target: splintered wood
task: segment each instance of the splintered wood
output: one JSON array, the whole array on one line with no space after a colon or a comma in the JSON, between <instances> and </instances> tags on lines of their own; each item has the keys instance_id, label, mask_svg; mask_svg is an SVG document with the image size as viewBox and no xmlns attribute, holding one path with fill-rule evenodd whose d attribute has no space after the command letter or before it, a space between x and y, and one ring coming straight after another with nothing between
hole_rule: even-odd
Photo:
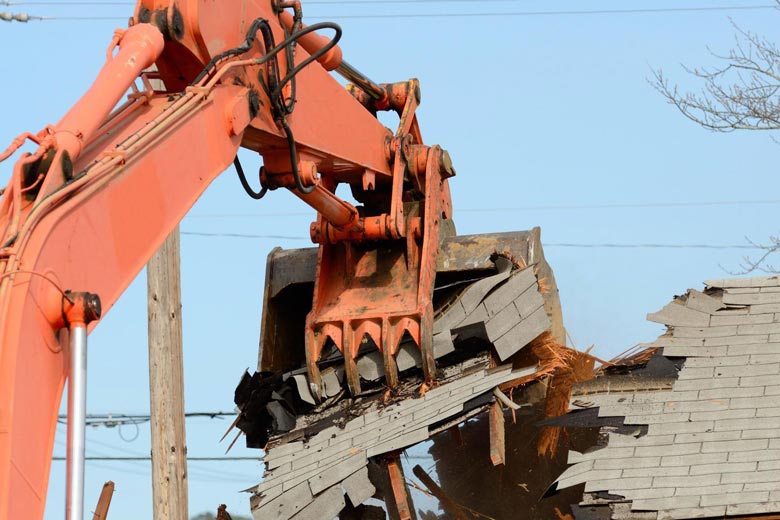
<instances>
[{"instance_id":1,"label":"splintered wood","mask_svg":"<svg viewBox=\"0 0 780 520\"><path fill-rule=\"evenodd\" d=\"M109 481L104 484L93 515L93 520L106 520L115 487L114 481Z\"/></svg>"}]
</instances>

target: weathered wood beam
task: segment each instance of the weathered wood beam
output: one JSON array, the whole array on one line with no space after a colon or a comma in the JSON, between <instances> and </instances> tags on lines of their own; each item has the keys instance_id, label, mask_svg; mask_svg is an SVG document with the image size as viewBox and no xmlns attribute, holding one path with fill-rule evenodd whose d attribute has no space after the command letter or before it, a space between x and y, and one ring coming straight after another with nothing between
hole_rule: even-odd
<instances>
[{"instance_id":1,"label":"weathered wood beam","mask_svg":"<svg viewBox=\"0 0 780 520\"><path fill-rule=\"evenodd\" d=\"M413 468L413 472L434 497L438 499L445 512L455 520L469 520L470 518L457 503L448 496L425 471L419 464Z\"/></svg>"},{"instance_id":2,"label":"weathered wood beam","mask_svg":"<svg viewBox=\"0 0 780 520\"><path fill-rule=\"evenodd\" d=\"M113 494L115 486L114 482L109 481L104 484L93 515L93 520L106 520Z\"/></svg>"}]
</instances>

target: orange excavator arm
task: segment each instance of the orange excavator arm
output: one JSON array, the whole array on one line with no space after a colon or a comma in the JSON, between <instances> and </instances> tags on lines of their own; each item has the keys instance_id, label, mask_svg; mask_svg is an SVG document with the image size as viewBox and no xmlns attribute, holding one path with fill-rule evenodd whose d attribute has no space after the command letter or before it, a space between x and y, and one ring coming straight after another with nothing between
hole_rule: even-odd
<instances>
[{"instance_id":1,"label":"orange excavator arm","mask_svg":"<svg viewBox=\"0 0 780 520\"><path fill-rule=\"evenodd\" d=\"M114 33L105 64L92 87L60 121L36 134L22 134L0 158L4 161L29 138L39 146L17 160L0 205L0 520L42 518L59 405L65 382L84 370L73 347L112 305L215 177L235 162L245 189L257 199L269 190L285 187L318 212L310 234L320 248L313 308L306 325L307 365L315 394L319 394L317 361L324 342L331 341L343 352L350 390L361 391L354 363L361 337L368 334L384 352L389 384L397 380L392 360L402 336L408 332L422 349L426 376L435 376L431 344L433 278L439 235L444 234L451 211L447 178L454 174L447 154L437 146L424 146L414 112L421 97L417 81L377 86L342 59L337 43L341 29L330 22L304 27L300 2L287 0L233 0L213 3L199 0L140 0L128 29ZM259 192L252 189L235 156L240 145L263 155ZM388 131L375 117L378 110L395 110L401 118L397 132ZM361 205L357 208L334 195L337 184L347 183ZM334 69L352 82L346 90L329 74ZM153 91L150 81L156 75L165 82L166 92ZM80 503L69 503L69 518L80 518ZM159 73L142 73L154 63ZM115 108L130 88L127 102Z\"/></svg>"}]
</instances>

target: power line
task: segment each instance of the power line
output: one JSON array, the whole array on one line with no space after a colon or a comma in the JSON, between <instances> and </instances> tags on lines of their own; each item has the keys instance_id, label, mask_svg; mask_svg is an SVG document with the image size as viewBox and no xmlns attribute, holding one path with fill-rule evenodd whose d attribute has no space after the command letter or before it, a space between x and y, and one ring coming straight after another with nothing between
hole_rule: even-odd
<instances>
[{"instance_id":1,"label":"power line","mask_svg":"<svg viewBox=\"0 0 780 520\"><path fill-rule=\"evenodd\" d=\"M269 239L292 240L304 240L310 242L310 238L298 236L274 235L256 235L236 233L223 233L201 232L194 232L182 231L181 235L209 237L245 238L260 238Z\"/></svg>"},{"instance_id":2,"label":"power line","mask_svg":"<svg viewBox=\"0 0 780 520\"><path fill-rule=\"evenodd\" d=\"M187 456L187 461L206 462L235 461L260 461L261 457L244 457L240 456L228 457L199 457ZM149 456L86 456L84 460L91 461L150 461L153 459ZM68 459L63 456L55 456L51 458L54 461L64 461Z\"/></svg>"},{"instance_id":3,"label":"power line","mask_svg":"<svg viewBox=\"0 0 780 520\"><path fill-rule=\"evenodd\" d=\"M316 5L330 5L353 6L377 4L415 4L438 3L504 3L527 2L527 0L355 0L351 1L335 0L306 0L305 6ZM0 0L0 5L11 6L25 5L42 6L94 6L98 7L107 6L133 6L134 2L118 1L63 1L59 2L55 1L16 1Z\"/></svg>"},{"instance_id":4,"label":"power line","mask_svg":"<svg viewBox=\"0 0 780 520\"><path fill-rule=\"evenodd\" d=\"M305 6L316 5L331 5L354 6L376 4L414 4L437 3L503 3L526 2L528 0L358 0L354 1L332 0L306 0ZM134 6L133 2L110 1L106 2L92 1L66 1L62 2L46 1L14 1L0 0L0 5L10 6L27 5L56 6Z\"/></svg>"},{"instance_id":5,"label":"power line","mask_svg":"<svg viewBox=\"0 0 780 520\"><path fill-rule=\"evenodd\" d=\"M212 469L206 470L196 470L193 468L188 468L187 475L188 480L193 481L219 483L231 482L232 483L238 483L245 486L247 482L256 481L256 477L250 477L238 475L227 477L220 474ZM120 475L124 475L128 474L146 478L150 476L151 467L134 466L128 469L128 464L133 464L132 462L124 464L120 467L93 461L88 461L91 467L99 468L104 470L113 472Z\"/></svg>"},{"instance_id":6,"label":"power line","mask_svg":"<svg viewBox=\"0 0 780 520\"><path fill-rule=\"evenodd\" d=\"M723 250L730 249L738 249L761 250L766 249L760 245L738 244L672 244L650 243L596 243L542 242L543 247L578 248L603 248L626 249L719 249ZM235 233L211 233L189 232L181 232L182 235L252 239L281 238L299 240L306 240L299 237L283 237L271 235Z\"/></svg>"},{"instance_id":7,"label":"power line","mask_svg":"<svg viewBox=\"0 0 780 520\"><path fill-rule=\"evenodd\" d=\"M125 448L102 442L93 438L88 440L92 454L88 457L96 459L110 457L112 456L93 449L92 444L97 444L108 448L113 452L117 451L132 456L125 460L117 461L122 463L124 467L120 470L115 467L104 466L93 460L89 461L91 466L100 467L125 474L130 473L148 478L150 467L143 462L149 461L149 457ZM188 477L192 480L194 476L198 480L207 480L215 482L226 481L240 482L244 483L254 479L246 475L214 468L212 464L208 470L192 465L188 465ZM66 443L58 437L54 443L64 449ZM138 468L140 472L127 471L128 466ZM192 462L208 464L212 461L189 460ZM251 460L258 461L259 455Z\"/></svg>"},{"instance_id":8,"label":"power line","mask_svg":"<svg viewBox=\"0 0 780 520\"><path fill-rule=\"evenodd\" d=\"M588 204L564 205L541 205L489 208L457 208L456 213L495 213L533 211L554 211L587 210L632 209L701 207L736 206L763 205L780 205L780 199L769 199L765 200L719 201L645 202ZM276 213L210 213L190 215L185 219L198 219L223 218L227 219L240 218L293 217L307 216L314 217L313 212L280 212Z\"/></svg>"},{"instance_id":9,"label":"power line","mask_svg":"<svg viewBox=\"0 0 780 520\"><path fill-rule=\"evenodd\" d=\"M147 419L151 416L148 414L128 414L124 413L120 414L106 413L104 414L90 414L86 415L86 419L101 418L105 418L109 419L114 418L143 418ZM236 416L237 412L216 411L214 412L186 412L184 417L206 417L211 418L232 416ZM60 414L59 419L67 418L67 414Z\"/></svg>"},{"instance_id":10,"label":"power line","mask_svg":"<svg viewBox=\"0 0 780 520\"><path fill-rule=\"evenodd\" d=\"M780 200L747 200L745 201L712 201L690 202L659 202L637 203L588 204L572 205L546 205L530 206L495 208L488 208L460 209L459 212L495 212L528 211L573 210L629 209L696 207L732 206L739 205L775 205L780 204Z\"/></svg>"},{"instance_id":11,"label":"power line","mask_svg":"<svg viewBox=\"0 0 780 520\"><path fill-rule=\"evenodd\" d=\"M629 249L742 249L761 250L766 248L756 245L733 245L725 244L721 245L701 244L629 244L603 243L595 243L591 244L583 243L550 243L542 242L544 248L553 247L578 248L606 248Z\"/></svg>"},{"instance_id":12,"label":"power line","mask_svg":"<svg viewBox=\"0 0 780 520\"><path fill-rule=\"evenodd\" d=\"M88 414L86 417L86 425L95 427L100 426L104 426L110 428L126 425L136 425L149 422L152 417L148 414L115 414L110 413L106 414ZM238 414L235 412L227 412L220 411L216 412L191 412L185 413L185 418L195 418L199 417L212 419L226 417L234 417ZM62 424L66 423L67 417L66 413L58 415L58 422Z\"/></svg>"},{"instance_id":13,"label":"power line","mask_svg":"<svg viewBox=\"0 0 780 520\"><path fill-rule=\"evenodd\" d=\"M143 455L131 450L118 446L102 442L96 439L89 439L88 443L90 446L91 456L98 457L105 457L112 456L105 453L98 452L91 447L94 443L105 447L109 449L113 452L117 451L128 455L132 458L141 458L144 460L131 460L121 461L128 465L132 465L136 467L144 467L143 462L149 459L149 455ZM212 467L206 471L196 467L188 467L188 474L193 475L204 474L210 477L217 477L245 481L247 480L247 476L242 474L216 469ZM193 462L203 462L207 463L211 461L200 461L196 460ZM253 460L259 460L259 456L253 458Z\"/></svg>"},{"instance_id":14,"label":"power line","mask_svg":"<svg viewBox=\"0 0 780 520\"><path fill-rule=\"evenodd\" d=\"M626 14L650 14L696 12L760 10L777 9L777 5L754 5L752 6L728 6L704 7L656 8L614 9L596 10L541 11L460 13L386 14L369 14L341 15L330 17L337 19L361 19L372 18L376 19L389 18L442 18L465 17L510 17L563 16ZM320 19L323 17L309 17L309 19Z\"/></svg>"},{"instance_id":15,"label":"power line","mask_svg":"<svg viewBox=\"0 0 780 520\"><path fill-rule=\"evenodd\" d=\"M0 0L0 5L11 6L27 5L56 6L131 6L134 4L130 2L119 2L111 1L107 2L87 1L67 1L63 2L41 1L16 1Z\"/></svg>"},{"instance_id":16,"label":"power line","mask_svg":"<svg viewBox=\"0 0 780 520\"><path fill-rule=\"evenodd\" d=\"M388 19L411 18L450 18L517 17L536 17L596 15L658 14L667 13L682 13L736 11L745 11L777 9L777 5L751 5L749 6L703 6L668 8L643 8L588 10L531 11L499 12L457 13L393 13L371 14L353 14L306 17L310 20L335 19ZM125 18L113 16L54 16L36 18L43 21L89 21L124 20ZM65 2L60 5L67 5Z\"/></svg>"},{"instance_id":17,"label":"power line","mask_svg":"<svg viewBox=\"0 0 780 520\"><path fill-rule=\"evenodd\" d=\"M206 462L239 461L261 461L262 457L235 456L231 457L222 456L208 457L195 457L187 456L187 461ZM84 460L91 461L122 461L126 462L137 461L150 461L153 459L149 456L86 456ZM406 456L410 459L421 460L428 460L432 457L418 456ZM64 461L68 459L63 456L53 456L52 461Z\"/></svg>"},{"instance_id":18,"label":"power line","mask_svg":"<svg viewBox=\"0 0 780 520\"><path fill-rule=\"evenodd\" d=\"M233 473L228 473L214 470L213 467L208 469L200 468L188 467L187 474L188 480L194 481L222 483L227 482L239 483L245 486L247 482L256 481L257 476L250 476ZM91 467L95 467L114 472L123 476L128 474L146 478L148 478L151 470L151 466L134 461L114 461L122 463L122 467L103 464L99 461L92 460L88 456L87 461ZM64 460L63 457L51 459L58 462Z\"/></svg>"}]
</instances>

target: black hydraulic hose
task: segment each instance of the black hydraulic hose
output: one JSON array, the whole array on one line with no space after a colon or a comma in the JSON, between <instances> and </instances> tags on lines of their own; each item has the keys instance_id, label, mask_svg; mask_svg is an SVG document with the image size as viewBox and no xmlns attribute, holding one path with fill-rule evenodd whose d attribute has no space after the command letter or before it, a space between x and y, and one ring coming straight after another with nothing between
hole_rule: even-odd
<instances>
[{"instance_id":1,"label":"black hydraulic hose","mask_svg":"<svg viewBox=\"0 0 780 520\"><path fill-rule=\"evenodd\" d=\"M255 192L249 184L247 180L238 156L237 155L234 159L233 163L242 186L248 195L252 198L256 200L260 200L264 197L268 190L264 185L259 192Z\"/></svg>"},{"instance_id":2,"label":"black hydraulic hose","mask_svg":"<svg viewBox=\"0 0 780 520\"><path fill-rule=\"evenodd\" d=\"M257 18L252 23L246 35L245 41L239 46L225 51L213 57L191 84L191 86L198 83L221 61L227 58L245 53L249 51L254 43L258 31L262 32L267 51L274 46L272 31L268 20L261 18Z\"/></svg>"},{"instance_id":3,"label":"black hydraulic hose","mask_svg":"<svg viewBox=\"0 0 780 520\"><path fill-rule=\"evenodd\" d=\"M342 35L342 29L338 24L331 22L322 22L308 26L289 35L276 46L268 20L259 17L251 24L243 44L237 47L223 52L212 58L191 84L195 85L204 79L216 66L222 60L248 52L254 43L258 31L262 32L266 54L254 61L259 65L272 60L271 65L272 69L269 73L269 85L265 85L260 77L261 83L271 102L276 120L283 128L288 144L292 172L297 189L304 194L313 192L317 185L307 187L303 184L298 166L297 148L293 133L286 120L286 115L293 112L295 101L294 77L304 68L319 58L337 45ZM277 59L278 52L285 50L290 64L291 45L304 35L321 29L332 29L335 33L334 37L324 46L295 66L280 80ZM260 192L255 192L249 185L237 155L233 163L243 188L251 198L258 200L265 196L267 188L263 186ZM290 100L283 99L282 90L292 80L293 90Z\"/></svg>"},{"instance_id":4,"label":"black hydraulic hose","mask_svg":"<svg viewBox=\"0 0 780 520\"><path fill-rule=\"evenodd\" d=\"M314 61L318 59L338 44L342 36L342 28L337 24L333 22L320 22L307 27L293 34L289 37L285 39L285 41L299 38L307 33L316 31L320 29L332 29L335 33L332 39L324 46L287 72L287 73L279 82L276 88L277 90L272 92L276 96L280 95L281 91L287 83L299 73L304 68ZM280 45L284 45L284 40Z\"/></svg>"},{"instance_id":5,"label":"black hydraulic hose","mask_svg":"<svg viewBox=\"0 0 780 520\"><path fill-rule=\"evenodd\" d=\"M296 187L301 193L306 194L312 193L316 188L316 184L308 187L303 184L298 167L298 159L296 143L291 129L285 120L281 121L287 139L293 176L296 184Z\"/></svg>"}]
</instances>

